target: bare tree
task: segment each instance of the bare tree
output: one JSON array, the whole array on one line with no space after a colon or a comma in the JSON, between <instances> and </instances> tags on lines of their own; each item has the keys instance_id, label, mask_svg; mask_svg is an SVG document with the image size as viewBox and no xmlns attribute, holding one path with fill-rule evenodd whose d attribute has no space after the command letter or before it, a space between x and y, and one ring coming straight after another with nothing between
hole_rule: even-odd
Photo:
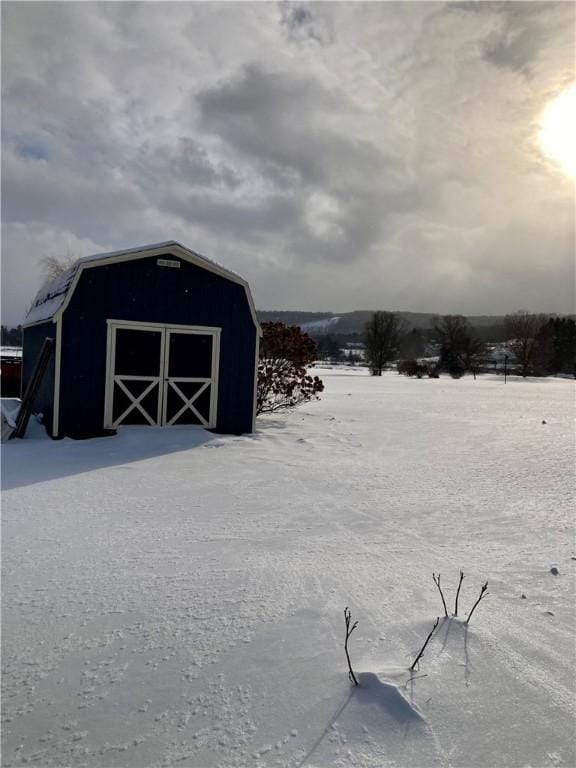
<instances>
[{"instance_id":1,"label":"bare tree","mask_svg":"<svg viewBox=\"0 0 576 768\"><path fill-rule=\"evenodd\" d=\"M77 259L69 253L64 257L56 257L52 255L44 255L40 260L42 267L45 283L59 276L72 266Z\"/></svg>"},{"instance_id":2,"label":"bare tree","mask_svg":"<svg viewBox=\"0 0 576 768\"><path fill-rule=\"evenodd\" d=\"M541 355L541 350L544 327L548 321L548 317L541 314L531 314L525 311L520 311L505 317L505 328L508 348L516 356L522 377L527 377L533 370Z\"/></svg>"},{"instance_id":3,"label":"bare tree","mask_svg":"<svg viewBox=\"0 0 576 768\"><path fill-rule=\"evenodd\" d=\"M78 259L69 252L65 256L61 257L45 254L40 259L42 280L41 287L42 288L58 277L71 267ZM33 302L26 306L26 315L32 309Z\"/></svg>"},{"instance_id":4,"label":"bare tree","mask_svg":"<svg viewBox=\"0 0 576 768\"><path fill-rule=\"evenodd\" d=\"M389 312L376 312L365 326L364 334L365 356L373 376L380 376L387 362L393 359L398 351L401 337L406 332L406 324L399 315Z\"/></svg>"}]
</instances>

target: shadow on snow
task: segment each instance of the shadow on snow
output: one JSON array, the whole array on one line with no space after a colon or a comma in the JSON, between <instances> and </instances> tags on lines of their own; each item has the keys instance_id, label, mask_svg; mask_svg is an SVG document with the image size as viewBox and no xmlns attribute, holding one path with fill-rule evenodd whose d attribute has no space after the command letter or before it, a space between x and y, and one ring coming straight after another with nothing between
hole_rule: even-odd
<instances>
[{"instance_id":1,"label":"shadow on snow","mask_svg":"<svg viewBox=\"0 0 576 768\"><path fill-rule=\"evenodd\" d=\"M2 445L2 489L7 490L108 467L112 467L206 446L211 444L215 447L240 438L216 434L201 429L186 427L157 428L147 427L124 427L114 436L80 440L65 439L54 441L49 438L12 440Z\"/></svg>"}]
</instances>

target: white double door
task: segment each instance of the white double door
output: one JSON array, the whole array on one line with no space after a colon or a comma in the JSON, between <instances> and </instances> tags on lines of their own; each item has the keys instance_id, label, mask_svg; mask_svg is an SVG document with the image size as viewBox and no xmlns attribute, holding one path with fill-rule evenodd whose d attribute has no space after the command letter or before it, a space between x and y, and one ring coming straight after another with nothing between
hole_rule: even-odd
<instances>
[{"instance_id":1,"label":"white double door","mask_svg":"<svg viewBox=\"0 0 576 768\"><path fill-rule=\"evenodd\" d=\"M128 424L159 426L186 424L212 428L216 426L217 393L220 329L210 327L165 325L142 323L124 323L120 321L108 321L107 378L105 412L105 427L112 428Z\"/></svg>"}]
</instances>

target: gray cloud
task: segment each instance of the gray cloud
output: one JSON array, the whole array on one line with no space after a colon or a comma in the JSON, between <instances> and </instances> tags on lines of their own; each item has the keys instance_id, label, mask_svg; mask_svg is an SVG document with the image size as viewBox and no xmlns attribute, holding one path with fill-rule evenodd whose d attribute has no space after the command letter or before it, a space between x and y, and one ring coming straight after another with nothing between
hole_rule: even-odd
<instances>
[{"instance_id":1,"label":"gray cloud","mask_svg":"<svg viewBox=\"0 0 576 768\"><path fill-rule=\"evenodd\" d=\"M242 239L260 239L275 235L285 236L287 230L297 225L301 209L294 197L278 195L268 197L263 201L247 202L240 200L232 201L201 193L193 193L186 196L174 195L165 197L161 202L162 207L178 215L187 222L192 222L210 231L217 229L231 236L238 236Z\"/></svg>"},{"instance_id":2,"label":"gray cloud","mask_svg":"<svg viewBox=\"0 0 576 768\"><path fill-rule=\"evenodd\" d=\"M574 6L564 3L235 3L151 3L5 3L3 10L3 313L8 322L18 322L40 279L39 260L44 253L86 253L175 238L231 267L250 279L259 307L347 310L366 306L444 312L502 312L522 307L563 312L573 309L574 186L538 148L537 133L541 109L574 77Z\"/></svg>"},{"instance_id":3,"label":"gray cloud","mask_svg":"<svg viewBox=\"0 0 576 768\"><path fill-rule=\"evenodd\" d=\"M314 6L301 3L295 3L283 1L279 3L281 25L283 26L290 41L300 43L311 41L321 45L327 45L334 42L334 31L329 17L322 14L322 7L319 3Z\"/></svg>"},{"instance_id":4,"label":"gray cloud","mask_svg":"<svg viewBox=\"0 0 576 768\"><path fill-rule=\"evenodd\" d=\"M326 124L339 107L339 98L309 77L296 76L286 73L271 73L252 63L242 73L240 77L197 95L197 100L200 110L200 126L206 131L214 133L236 149L248 155L258 164L265 163L294 172L305 182L320 183L326 178L330 164L339 159L346 163L352 152L359 164L358 173L365 172L371 161L381 162L379 154L361 146L356 147L345 137L330 131Z\"/></svg>"},{"instance_id":5,"label":"gray cloud","mask_svg":"<svg viewBox=\"0 0 576 768\"><path fill-rule=\"evenodd\" d=\"M455 3L449 6L450 10L492 17L496 22L493 30L482 45L486 60L498 67L506 68L521 73L527 77L537 74L542 54L550 44L551 39L555 39L556 45L563 42L574 46L575 35L573 11L563 2L488 2L471 2Z\"/></svg>"},{"instance_id":6,"label":"gray cloud","mask_svg":"<svg viewBox=\"0 0 576 768\"><path fill-rule=\"evenodd\" d=\"M256 65L249 65L240 76L199 94L197 100L200 110L200 126L252 163L274 185L280 185L284 179L294 198L300 200L299 225L291 234L291 247L313 259L349 260L353 248L358 259L377 240L387 219L393 214L415 204L419 196L414 184L405 178L401 159L388 157L381 147L354 135L353 119L361 125L364 115L349 99L329 91L312 78L265 71ZM333 127L341 122L350 126L350 135Z\"/></svg>"}]
</instances>

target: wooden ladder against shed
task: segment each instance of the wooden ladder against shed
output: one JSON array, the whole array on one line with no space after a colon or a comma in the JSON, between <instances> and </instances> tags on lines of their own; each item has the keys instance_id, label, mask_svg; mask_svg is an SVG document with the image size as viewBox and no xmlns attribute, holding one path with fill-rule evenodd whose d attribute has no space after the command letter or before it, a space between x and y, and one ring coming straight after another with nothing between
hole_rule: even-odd
<instances>
[{"instance_id":1,"label":"wooden ladder against shed","mask_svg":"<svg viewBox=\"0 0 576 768\"><path fill-rule=\"evenodd\" d=\"M10 434L10 439L15 438L23 438L31 415L34 401L46 372L51 358L54 352L55 343L53 338L46 337L41 348L34 370L26 388L21 404L14 431Z\"/></svg>"}]
</instances>

